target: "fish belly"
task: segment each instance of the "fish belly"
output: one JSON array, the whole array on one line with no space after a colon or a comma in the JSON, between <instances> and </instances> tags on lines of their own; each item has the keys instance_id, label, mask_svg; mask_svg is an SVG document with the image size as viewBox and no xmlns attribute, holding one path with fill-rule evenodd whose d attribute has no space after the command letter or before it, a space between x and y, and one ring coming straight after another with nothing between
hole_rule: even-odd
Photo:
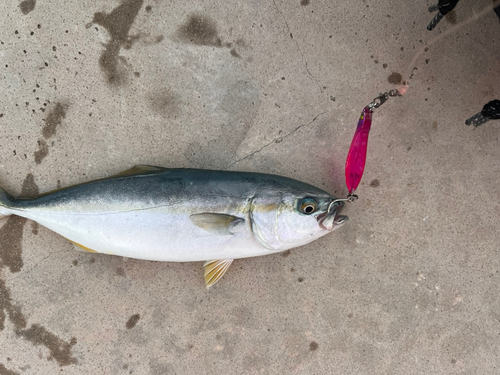
<instances>
[{"instance_id":1,"label":"fish belly","mask_svg":"<svg viewBox=\"0 0 500 375\"><path fill-rule=\"evenodd\" d=\"M42 212L13 212L13 213L33 220L72 241L96 252L139 259L162 261L201 261L217 259L232 259L271 254L271 250L265 248L254 239L249 225L237 233L226 235L212 234L192 224L188 213L166 213L159 209L145 209L124 212L98 213Z\"/></svg>"}]
</instances>

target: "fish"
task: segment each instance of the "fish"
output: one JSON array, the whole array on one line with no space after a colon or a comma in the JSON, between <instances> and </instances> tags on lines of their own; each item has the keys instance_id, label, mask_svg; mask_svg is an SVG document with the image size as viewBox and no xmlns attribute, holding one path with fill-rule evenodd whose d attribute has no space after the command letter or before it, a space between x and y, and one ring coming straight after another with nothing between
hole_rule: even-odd
<instances>
[{"instance_id":1,"label":"fish","mask_svg":"<svg viewBox=\"0 0 500 375\"><path fill-rule=\"evenodd\" d=\"M138 165L116 175L30 197L13 197L0 188L0 216L17 215L34 221L71 241L78 250L155 261L186 262L204 261L204 278L207 289L219 281L235 259L266 255L281 252L307 244L339 228L347 221L348 217L340 214L346 204L334 196L314 186L286 177L261 173L191 169L171 169L146 165Z\"/></svg>"}]
</instances>

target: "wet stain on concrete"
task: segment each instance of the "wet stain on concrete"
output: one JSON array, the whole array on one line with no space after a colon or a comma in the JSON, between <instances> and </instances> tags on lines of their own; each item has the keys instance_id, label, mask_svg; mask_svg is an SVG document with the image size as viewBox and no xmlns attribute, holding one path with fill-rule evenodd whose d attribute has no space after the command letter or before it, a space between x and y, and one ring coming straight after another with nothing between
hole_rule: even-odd
<instances>
[{"instance_id":1,"label":"wet stain on concrete","mask_svg":"<svg viewBox=\"0 0 500 375\"><path fill-rule=\"evenodd\" d=\"M34 196L39 194L39 189L34 179L34 177L32 173L28 173L22 185L21 196L26 197Z\"/></svg>"},{"instance_id":2,"label":"wet stain on concrete","mask_svg":"<svg viewBox=\"0 0 500 375\"><path fill-rule=\"evenodd\" d=\"M174 117L178 112L179 108L177 95L168 89L165 88L161 90L149 93L146 97L149 107L156 113L165 117Z\"/></svg>"},{"instance_id":3,"label":"wet stain on concrete","mask_svg":"<svg viewBox=\"0 0 500 375\"><path fill-rule=\"evenodd\" d=\"M129 32L136 17L143 4L143 0L126 0L112 11L108 14L100 12L95 13L93 19L92 23L100 25L106 29L109 33L111 38L109 42L105 45L105 49L102 53L99 59L99 64L105 75L110 85L119 85L124 83L126 73L123 66L124 58L119 56L119 52L122 47L127 49L130 48L134 41L139 36L129 37Z\"/></svg>"},{"instance_id":4,"label":"wet stain on concrete","mask_svg":"<svg viewBox=\"0 0 500 375\"><path fill-rule=\"evenodd\" d=\"M26 223L27 219L16 216L10 216L5 223L0 229L0 268L4 267L8 267L11 273L19 272L23 266L22 251L22 240L23 230Z\"/></svg>"},{"instance_id":5,"label":"wet stain on concrete","mask_svg":"<svg viewBox=\"0 0 500 375\"><path fill-rule=\"evenodd\" d=\"M19 375L19 373L15 372L16 371L8 370L1 362L0 364L0 375Z\"/></svg>"},{"instance_id":6,"label":"wet stain on concrete","mask_svg":"<svg viewBox=\"0 0 500 375\"><path fill-rule=\"evenodd\" d=\"M45 139L51 138L56 134L57 128L62 123L62 119L66 117L67 105L58 102L51 110L45 120L45 124L42 130L42 134Z\"/></svg>"},{"instance_id":7,"label":"wet stain on concrete","mask_svg":"<svg viewBox=\"0 0 500 375\"><path fill-rule=\"evenodd\" d=\"M133 314L126 323L126 327L127 329L131 329L134 328L140 319L140 315L138 314Z\"/></svg>"},{"instance_id":8,"label":"wet stain on concrete","mask_svg":"<svg viewBox=\"0 0 500 375\"><path fill-rule=\"evenodd\" d=\"M77 343L77 339L75 337L71 338L70 342L66 342L47 330L39 324L32 324L30 328L25 330L17 330L16 334L36 346L42 345L49 349L50 353L49 360L54 359L61 367L71 365L77 363L77 359L71 355L71 348Z\"/></svg>"},{"instance_id":9,"label":"wet stain on concrete","mask_svg":"<svg viewBox=\"0 0 500 375\"><path fill-rule=\"evenodd\" d=\"M72 265L76 267L77 265L78 267L78 260L73 260L72 263Z\"/></svg>"},{"instance_id":10,"label":"wet stain on concrete","mask_svg":"<svg viewBox=\"0 0 500 375\"><path fill-rule=\"evenodd\" d=\"M5 328L5 320L7 316L14 326L16 335L24 338L28 341L35 345L44 345L49 349L51 354L50 358L55 360L62 366L76 363L76 359L70 356L70 349L76 344L76 339L72 339L70 343L65 342L39 325L35 324L26 330L24 329L27 325L27 321L22 312L20 307L14 304L11 297L10 292L6 285L4 280L0 278L0 332ZM23 265L21 244L23 229L26 219L12 216L6 224L4 224L0 230L0 254L1 256L0 267L8 267L12 273L19 271ZM33 178L32 174L28 174L23 184L22 191L22 196L28 196L38 194L38 188Z\"/></svg>"},{"instance_id":11,"label":"wet stain on concrete","mask_svg":"<svg viewBox=\"0 0 500 375\"><path fill-rule=\"evenodd\" d=\"M287 250L281 253L283 257L288 257L291 253L291 251L289 250Z\"/></svg>"},{"instance_id":12,"label":"wet stain on concrete","mask_svg":"<svg viewBox=\"0 0 500 375\"><path fill-rule=\"evenodd\" d=\"M179 28L177 33L179 37L183 42L188 43L207 46L214 46L218 47L222 46L222 42L218 35L216 24L211 18L198 14L192 14L184 24Z\"/></svg>"},{"instance_id":13,"label":"wet stain on concrete","mask_svg":"<svg viewBox=\"0 0 500 375\"><path fill-rule=\"evenodd\" d=\"M450 24L455 25L457 24L457 18L455 10L451 10L453 11L448 12L445 16L446 21Z\"/></svg>"},{"instance_id":14,"label":"wet stain on concrete","mask_svg":"<svg viewBox=\"0 0 500 375\"><path fill-rule=\"evenodd\" d=\"M154 375L174 374L176 372L175 371L172 365L168 363L161 363L156 359L151 359L149 363L150 369L150 370L149 374Z\"/></svg>"},{"instance_id":15,"label":"wet stain on concrete","mask_svg":"<svg viewBox=\"0 0 500 375\"><path fill-rule=\"evenodd\" d=\"M259 88L250 81L238 80L228 88L227 92L217 109L221 116L222 126L209 142L205 145L195 142L189 144L185 152L186 157L190 164L208 168L225 163L233 158L239 146L240 146L254 122L260 105ZM224 140L224 148L220 147L224 134L232 133L232 138ZM213 150L217 150L216 154Z\"/></svg>"},{"instance_id":16,"label":"wet stain on concrete","mask_svg":"<svg viewBox=\"0 0 500 375\"><path fill-rule=\"evenodd\" d=\"M23 0L19 5L21 12L25 15L29 13L35 9L36 4L36 0Z\"/></svg>"},{"instance_id":17,"label":"wet stain on concrete","mask_svg":"<svg viewBox=\"0 0 500 375\"><path fill-rule=\"evenodd\" d=\"M39 146L38 150L34 152L34 159L36 164L40 164L47 155L48 155L49 151L48 145L43 139L39 139L41 140L38 140L38 146Z\"/></svg>"},{"instance_id":18,"label":"wet stain on concrete","mask_svg":"<svg viewBox=\"0 0 500 375\"><path fill-rule=\"evenodd\" d=\"M119 276L125 276L125 273L123 268L122 267L118 267L116 270L116 274Z\"/></svg>"},{"instance_id":19,"label":"wet stain on concrete","mask_svg":"<svg viewBox=\"0 0 500 375\"><path fill-rule=\"evenodd\" d=\"M23 230L26 223L27 219L16 216L9 216L6 222L0 229L0 268L4 267L8 267L11 273L15 273L20 271L23 265L22 252L22 244ZM23 182L21 194L23 196L30 196L39 194L39 189L35 182L33 175L29 173Z\"/></svg>"},{"instance_id":20,"label":"wet stain on concrete","mask_svg":"<svg viewBox=\"0 0 500 375\"><path fill-rule=\"evenodd\" d=\"M316 351L318 349L319 345L317 342L313 341L309 343L309 349L312 351Z\"/></svg>"},{"instance_id":21,"label":"wet stain on concrete","mask_svg":"<svg viewBox=\"0 0 500 375\"><path fill-rule=\"evenodd\" d=\"M37 235L39 230L39 224L37 222L33 221L31 223L31 228L32 234Z\"/></svg>"},{"instance_id":22,"label":"wet stain on concrete","mask_svg":"<svg viewBox=\"0 0 500 375\"><path fill-rule=\"evenodd\" d=\"M388 80L389 83L397 85L397 84L401 84L402 80L402 75L399 73L394 72L389 75L387 80Z\"/></svg>"},{"instance_id":23,"label":"wet stain on concrete","mask_svg":"<svg viewBox=\"0 0 500 375\"><path fill-rule=\"evenodd\" d=\"M230 52L233 57L240 58L241 60L241 56L237 53L235 49L233 47Z\"/></svg>"},{"instance_id":24,"label":"wet stain on concrete","mask_svg":"<svg viewBox=\"0 0 500 375\"><path fill-rule=\"evenodd\" d=\"M237 39L234 43L230 42L223 42L221 38L218 36L218 32L216 22L209 17L198 13L194 13L189 16L185 23L180 26L177 31L176 34L177 39L185 43L198 45L202 46L223 47L230 49L230 54L236 58L242 58L241 56L233 46L234 44L238 47L247 47L245 42L242 38Z\"/></svg>"},{"instance_id":25,"label":"wet stain on concrete","mask_svg":"<svg viewBox=\"0 0 500 375\"><path fill-rule=\"evenodd\" d=\"M380 184L379 180L377 179L375 179L371 181L369 185L370 187L374 187L375 188L379 186Z\"/></svg>"},{"instance_id":26,"label":"wet stain on concrete","mask_svg":"<svg viewBox=\"0 0 500 375\"><path fill-rule=\"evenodd\" d=\"M438 125L437 121L433 121L432 124L432 128L433 130L437 130L438 126Z\"/></svg>"},{"instance_id":27,"label":"wet stain on concrete","mask_svg":"<svg viewBox=\"0 0 500 375\"><path fill-rule=\"evenodd\" d=\"M11 298L9 289L7 288L4 280L0 279L0 332L5 328L5 320L7 315L16 329L25 328L27 323L23 315L19 306L15 306Z\"/></svg>"},{"instance_id":28,"label":"wet stain on concrete","mask_svg":"<svg viewBox=\"0 0 500 375\"><path fill-rule=\"evenodd\" d=\"M310 4L310 0L301 0L300 3L301 4L299 5L306 6Z\"/></svg>"}]
</instances>

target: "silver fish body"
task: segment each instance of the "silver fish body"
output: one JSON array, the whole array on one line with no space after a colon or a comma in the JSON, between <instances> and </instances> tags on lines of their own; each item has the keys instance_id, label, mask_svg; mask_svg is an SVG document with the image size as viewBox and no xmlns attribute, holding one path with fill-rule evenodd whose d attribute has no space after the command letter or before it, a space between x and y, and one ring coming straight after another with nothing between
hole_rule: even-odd
<instances>
[{"instance_id":1,"label":"silver fish body","mask_svg":"<svg viewBox=\"0 0 500 375\"><path fill-rule=\"evenodd\" d=\"M342 202L331 203L337 198L322 190L299 181L279 176L255 173L185 169L168 169L146 166L137 166L121 175L70 187L29 199L14 199L2 191L0 195L0 215L18 215L35 221L88 250L133 258L162 261L190 261L223 260L264 255L282 251L306 244L330 232L344 223L348 217L338 215L344 206Z\"/></svg>"}]
</instances>

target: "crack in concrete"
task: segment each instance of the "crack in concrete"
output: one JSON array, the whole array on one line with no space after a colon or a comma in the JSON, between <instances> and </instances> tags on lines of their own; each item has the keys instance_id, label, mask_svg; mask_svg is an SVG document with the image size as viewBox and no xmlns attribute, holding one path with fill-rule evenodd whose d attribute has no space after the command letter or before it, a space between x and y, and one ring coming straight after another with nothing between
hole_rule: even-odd
<instances>
[{"instance_id":1,"label":"crack in concrete","mask_svg":"<svg viewBox=\"0 0 500 375\"><path fill-rule=\"evenodd\" d=\"M327 112L325 111L315 116L309 123L300 125L293 130L289 133L283 136L275 138L271 141L263 146L259 149L255 151L244 157L230 163L223 168L224 171L235 164L247 159L260 152L269 146L274 143L279 143L281 142L292 135L300 129L304 127L306 127L313 123L319 117Z\"/></svg>"},{"instance_id":2,"label":"crack in concrete","mask_svg":"<svg viewBox=\"0 0 500 375\"><path fill-rule=\"evenodd\" d=\"M68 250L66 249L62 249L64 250L55 251L50 253L39 261L31 268L29 269L21 275L20 275L17 276L9 279L14 280L21 276L27 275L40 265L43 262L54 254L59 253L66 251Z\"/></svg>"},{"instance_id":3,"label":"crack in concrete","mask_svg":"<svg viewBox=\"0 0 500 375\"><path fill-rule=\"evenodd\" d=\"M276 9L283 19L288 30L289 34L291 38L294 42L301 56L301 59L305 66L305 68L307 72L316 84L318 87L321 93L323 93L323 90L319 82L316 78L310 71L308 67L308 64L304 57L304 55L298 43L294 38L290 28L286 19L282 12L279 9L276 4L275 0L273 0L273 3Z\"/></svg>"}]
</instances>

